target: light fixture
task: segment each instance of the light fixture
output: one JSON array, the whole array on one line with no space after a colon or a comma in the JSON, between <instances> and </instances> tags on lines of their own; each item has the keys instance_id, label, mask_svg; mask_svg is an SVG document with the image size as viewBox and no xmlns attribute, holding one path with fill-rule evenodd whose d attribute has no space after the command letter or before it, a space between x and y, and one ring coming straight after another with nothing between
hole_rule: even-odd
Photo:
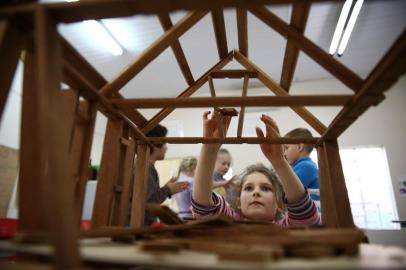
<instances>
[{"instance_id":1,"label":"light fixture","mask_svg":"<svg viewBox=\"0 0 406 270\"><path fill-rule=\"evenodd\" d=\"M348 43L349 38L351 34L360 11L362 5L364 1L362 0L357 0L353 8L352 8L354 1L352 0L346 0L342 9L333 37L329 50L329 54L333 55L337 52L338 56L342 56L343 53ZM351 12L350 18L348 19L350 12Z\"/></svg>"},{"instance_id":2,"label":"light fixture","mask_svg":"<svg viewBox=\"0 0 406 270\"><path fill-rule=\"evenodd\" d=\"M103 23L102 21L98 20L87 20L83 22L86 26L87 26L89 31L93 37L93 41L98 44L105 47L110 50L110 51L114 56L118 56L123 54L124 50L123 46L119 43L112 33L109 30Z\"/></svg>"},{"instance_id":3,"label":"light fixture","mask_svg":"<svg viewBox=\"0 0 406 270\"><path fill-rule=\"evenodd\" d=\"M340 56L342 55L348 43L349 38L352 32L356 21L363 3L365 1L361 0L357 0L357 1L354 7L349 20L346 27L341 41L339 46L337 54Z\"/></svg>"},{"instance_id":4,"label":"light fixture","mask_svg":"<svg viewBox=\"0 0 406 270\"><path fill-rule=\"evenodd\" d=\"M344 4L333 36L329 51L330 54L333 55L335 54L338 47L339 42L349 13L352 5L353 0L347 0Z\"/></svg>"}]
</instances>

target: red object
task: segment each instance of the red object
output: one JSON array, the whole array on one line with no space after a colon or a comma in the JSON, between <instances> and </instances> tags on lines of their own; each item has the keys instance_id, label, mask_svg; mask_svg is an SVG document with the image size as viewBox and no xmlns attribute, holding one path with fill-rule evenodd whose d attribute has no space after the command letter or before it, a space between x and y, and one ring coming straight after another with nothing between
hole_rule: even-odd
<instances>
[{"instance_id":1,"label":"red object","mask_svg":"<svg viewBox=\"0 0 406 270\"><path fill-rule=\"evenodd\" d=\"M18 224L18 220L16 219L4 218L0 218L0 239L10 238L14 237L17 231Z\"/></svg>"}]
</instances>

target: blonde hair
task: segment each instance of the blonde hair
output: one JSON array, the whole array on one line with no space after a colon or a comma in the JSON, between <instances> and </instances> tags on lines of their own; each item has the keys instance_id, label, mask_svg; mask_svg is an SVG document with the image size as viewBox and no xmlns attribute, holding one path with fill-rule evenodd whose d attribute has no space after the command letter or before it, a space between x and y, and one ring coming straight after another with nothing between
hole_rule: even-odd
<instances>
[{"instance_id":1,"label":"blonde hair","mask_svg":"<svg viewBox=\"0 0 406 270\"><path fill-rule=\"evenodd\" d=\"M269 181L272 185L274 192L276 200L277 206L276 219L282 218L286 210L286 207L283 201L283 188L274 170L268 168L261 164L256 164L258 165L253 165L249 166L240 174L239 179L240 179L239 184L238 196L241 197L242 188L248 176L254 173L260 173L264 175Z\"/></svg>"},{"instance_id":2,"label":"blonde hair","mask_svg":"<svg viewBox=\"0 0 406 270\"><path fill-rule=\"evenodd\" d=\"M190 174L188 175L193 174L194 171L197 165L197 160L196 158L192 156L188 156L182 160L179 166L178 173L178 177L179 177L181 173Z\"/></svg>"}]
</instances>

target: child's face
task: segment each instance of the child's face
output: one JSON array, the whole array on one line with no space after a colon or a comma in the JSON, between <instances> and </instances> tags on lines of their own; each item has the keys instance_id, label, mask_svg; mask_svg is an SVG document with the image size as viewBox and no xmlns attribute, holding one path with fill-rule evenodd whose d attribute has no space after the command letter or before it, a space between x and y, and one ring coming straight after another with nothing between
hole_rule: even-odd
<instances>
[{"instance_id":1,"label":"child's face","mask_svg":"<svg viewBox=\"0 0 406 270\"><path fill-rule=\"evenodd\" d=\"M215 173L220 175L223 176L226 174L229 169L231 165L231 156L228 154L219 154L217 157L214 170Z\"/></svg>"},{"instance_id":2,"label":"child's face","mask_svg":"<svg viewBox=\"0 0 406 270\"><path fill-rule=\"evenodd\" d=\"M284 155L289 164L292 165L300 156L300 145L298 144L287 144L283 146L284 154Z\"/></svg>"},{"instance_id":3,"label":"child's face","mask_svg":"<svg viewBox=\"0 0 406 270\"><path fill-rule=\"evenodd\" d=\"M165 156L168 149L166 142L165 144L164 144L160 147L155 147L154 149L154 153L156 157L156 160L161 160L165 159Z\"/></svg>"},{"instance_id":4,"label":"child's face","mask_svg":"<svg viewBox=\"0 0 406 270\"><path fill-rule=\"evenodd\" d=\"M243 184L240 197L241 209L242 214L247 218L254 220L271 221L275 219L277 207L277 204L273 186L267 177L263 173L255 172L247 176Z\"/></svg>"}]
</instances>

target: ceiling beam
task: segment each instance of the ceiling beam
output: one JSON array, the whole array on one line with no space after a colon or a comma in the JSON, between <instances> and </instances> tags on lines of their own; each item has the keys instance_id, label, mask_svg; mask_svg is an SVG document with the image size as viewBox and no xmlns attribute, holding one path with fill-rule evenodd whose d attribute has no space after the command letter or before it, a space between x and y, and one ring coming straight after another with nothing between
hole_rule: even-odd
<instances>
[{"instance_id":1,"label":"ceiling beam","mask_svg":"<svg viewBox=\"0 0 406 270\"><path fill-rule=\"evenodd\" d=\"M311 95L301 96L297 95L293 96L272 96L228 97L217 97L214 95L210 97L192 97L164 98L151 98L129 99L111 99L112 103L120 108L186 108L219 107L238 107L242 106L251 107L266 107L297 106L342 106L347 104L352 99L353 95ZM244 83L245 86L248 83Z\"/></svg>"},{"instance_id":2,"label":"ceiling beam","mask_svg":"<svg viewBox=\"0 0 406 270\"><path fill-rule=\"evenodd\" d=\"M380 61L371 72L366 79L360 91L354 95L352 101L339 112L319 141L318 144L329 140L338 138L354 121L372 105L376 106L378 104L384 99L383 92L387 90L395 84L400 76L406 72L406 31L404 31L391 47L387 53L382 57Z\"/></svg>"},{"instance_id":3,"label":"ceiling beam","mask_svg":"<svg viewBox=\"0 0 406 270\"><path fill-rule=\"evenodd\" d=\"M258 74L258 79L274 93L279 96L289 96L289 94L282 88L269 76L263 71L248 59L239 52L235 50L234 53L234 58L242 65L247 69L256 71ZM302 107L292 106L294 107L289 107L294 111L320 134L323 134L326 129L324 125L319 119L309 112L306 108Z\"/></svg>"},{"instance_id":4,"label":"ceiling beam","mask_svg":"<svg viewBox=\"0 0 406 270\"><path fill-rule=\"evenodd\" d=\"M250 78L257 78L258 76L258 75L255 71L243 70L223 70L225 69L217 71L211 73L210 76L213 78L244 78L246 75Z\"/></svg>"},{"instance_id":5,"label":"ceiling beam","mask_svg":"<svg viewBox=\"0 0 406 270\"><path fill-rule=\"evenodd\" d=\"M230 51L226 57L221 60L211 68L190 86L179 95L178 98L191 96L194 93L205 83L207 82L208 78L213 71L216 71L221 69L231 61L233 57L233 51ZM151 119L148 122L142 129L143 132L146 133L156 126L158 124L174 110L173 108L165 108L159 112Z\"/></svg>"},{"instance_id":6,"label":"ceiling beam","mask_svg":"<svg viewBox=\"0 0 406 270\"><path fill-rule=\"evenodd\" d=\"M196 23L207 14L207 11L193 11L190 12L176 24L166 32L152 44L146 49L126 68L114 79L108 83L101 89L101 93L108 96L119 91L132 79L160 54L182 35L188 30Z\"/></svg>"},{"instance_id":7,"label":"ceiling beam","mask_svg":"<svg viewBox=\"0 0 406 270\"><path fill-rule=\"evenodd\" d=\"M289 38L288 38L285 53L280 84L288 93L289 91L296 67L299 54L299 50ZM299 33L303 34L305 29L310 9L311 3L294 3L292 8L292 12L290 26L294 28Z\"/></svg>"},{"instance_id":8,"label":"ceiling beam","mask_svg":"<svg viewBox=\"0 0 406 270\"><path fill-rule=\"evenodd\" d=\"M249 10L252 13L266 24L275 30L286 38L291 40L296 46L302 50L314 60L347 86L355 92L356 92L361 88L363 81L359 76L338 61L333 58L321 48L286 23L270 11L265 7L250 7Z\"/></svg>"},{"instance_id":9,"label":"ceiling beam","mask_svg":"<svg viewBox=\"0 0 406 270\"><path fill-rule=\"evenodd\" d=\"M219 59L223 59L227 54L228 50L225 25L223 9L213 9L211 13L212 17L213 26L216 40L217 48L219 56Z\"/></svg>"},{"instance_id":10,"label":"ceiling beam","mask_svg":"<svg viewBox=\"0 0 406 270\"><path fill-rule=\"evenodd\" d=\"M239 50L244 56L248 57L248 39L247 18L247 10L244 8L237 8L236 10L237 18L237 22L238 40Z\"/></svg>"},{"instance_id":11,"label":"ceiling beam","mask_svg":"<svg viewBox=\"0 0 406 270\"><path fill-rule=\"evenodd\" d=\"M194 83L194 79L189 66L182 48L178 39L172 43L171 47L176 59L179 66L186 81L188 85L190 85ZM163 14L158 14L158 17L162 27L165 31L167 31L173 27L173 25L170 17L168 13L161 13Z\"/></svg>"}]
</instances>

